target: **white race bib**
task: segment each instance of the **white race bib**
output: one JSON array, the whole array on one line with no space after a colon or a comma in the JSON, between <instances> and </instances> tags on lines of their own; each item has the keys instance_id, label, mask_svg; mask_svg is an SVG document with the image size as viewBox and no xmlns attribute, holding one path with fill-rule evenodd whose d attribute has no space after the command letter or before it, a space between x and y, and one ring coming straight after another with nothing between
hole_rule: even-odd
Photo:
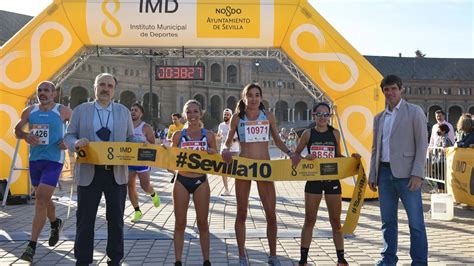
<instances>
[{"instance_id":1,"label":"white race bib","mask_svg":"<svg viewBox=\"0 0 474 266\"><path fill-rule=\"evenodd\" d=\"M207 142L205 141L186 141L181 143L181 148L196 150L202 151L206 151L207 149Z\"/></svg>"},{"instance_id":2,"label":"white race bib","mask_svg":"<svg viewBox=\"0 0 474 266\"><path fill-rule=\"evenodd\" d=\"M47 124L31 124L30 127L30 134L32 134L38 137L39 141L39 145L49 145L49 125Z\"/></svg>"},{"instance_id":3,"label":"white race bib","mask_svg":"<svg viewBox=\"0 0 474 266\"><path fill-rule=\"evenodd\" d=\"M244 129L245 131L245 142L265 142L269 141L269 133L270 125L268 120L263 120L261 121L247 121L246 120Z\"/></svg>"},{"instance_id":4,"label":"white race bib","mask_svg":"<svg viewBox=\"0 0 474 266\"><path fill-rule=\"evenodd\" d=\"M333 146L315 145L311 145L310 149L310 153L318 158L334 158L335 156L335 147Z\"/></svg>"}]
</instances>

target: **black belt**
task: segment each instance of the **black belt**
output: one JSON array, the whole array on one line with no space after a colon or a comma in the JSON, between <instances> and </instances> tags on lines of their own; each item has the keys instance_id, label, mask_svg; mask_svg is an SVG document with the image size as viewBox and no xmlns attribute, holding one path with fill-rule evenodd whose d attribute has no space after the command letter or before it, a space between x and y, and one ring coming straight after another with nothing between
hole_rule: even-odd
<instances>
[{"instance_id":1,"label":"black belt","mask_svg":"<svg viewBox=\"0 0 474 266\"><path fill-rule=\"evenodd\" d=\"M388 162L380 162L380 166L382 166L390 168L390 163Z\"/></svg>"},{"instance_id":2,"label":"black belt","mask_svg":"<svg viewBox=\"0 0 474 266\"><path fill-rule=\"evenodd\" d=\"M113 171L113 165L95 165L95 168L99 170L109 171Z\"/></svg>"}]
</instances>

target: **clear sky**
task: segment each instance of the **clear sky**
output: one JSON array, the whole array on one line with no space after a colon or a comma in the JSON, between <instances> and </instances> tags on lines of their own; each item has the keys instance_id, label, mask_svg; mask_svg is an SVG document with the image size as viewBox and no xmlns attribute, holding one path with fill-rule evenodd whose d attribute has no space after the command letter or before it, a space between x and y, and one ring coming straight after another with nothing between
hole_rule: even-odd
<instances>
[{"instance_id":1,"label":"clear sky","mask_svg":"<svg viewBox=\"0 0 474 266\"><path fill-rule=\"evenodd\" d=\"M401 52L403 56L414 57L414 51L419 49L429 57L441 57L474 58L474 0L309 0L310 4L324 17L361 53L365 55L373 55L396 56ZM0 9L34 16L43 10L53 0L0 0Z\"/></svg>"}]
</instances>

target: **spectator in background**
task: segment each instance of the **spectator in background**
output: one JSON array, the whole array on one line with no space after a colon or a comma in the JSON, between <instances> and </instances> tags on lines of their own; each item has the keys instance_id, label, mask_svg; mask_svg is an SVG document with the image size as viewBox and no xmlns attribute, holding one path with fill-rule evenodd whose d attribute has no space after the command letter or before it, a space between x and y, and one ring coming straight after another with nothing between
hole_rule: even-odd
<instances>
[{"instance_id":1,"label":"spectator in background","mask_svg":"<svg viewBox=\"0 0 474 266\"><path fill-rule=\"evenodd\" d=\"M298 136L294 128L291 128L289 134L288 133L287 145L292 152L295 152L298 142Z\"/></svg>"},{"instance_id":2,"label":"spectator in background","mask_svg":"<svg viewBox=\"0 0 474 266\"><path fill-rule=\"evenodd\" d=\"M473 146L474 148L474 132L473 127L474 123L472 119L472 115L468 113L463 113L465 114L462 114L457 123L457 134L456 141L457 139L456 146L459 147L467 148Z\"/></svg>"},{"instance_id":3,"label":"spectator in background","mask_svg":"<svg viewBox=\"0 0 474 266\"><path fill-rule=\"evenodd\" d=\"M436 147L437 141L440 136L438 134L438 129L441 125L446 124L449 128L448 132L448 137L453 144L455 141L454 131L453 127L450 123L445 120L445 114L443 110L438 110L435 112L435 116L437 123L433 125L429 142L429 148Z\"/></svg>"},{"instance_id":4,"label":"spectator in background","mask_svg":"<svg viewBox=\"0 0 474 266\"><path fill-rule=\"evenodd\" d=\"M279 137L282 142L286 145L287 145L287 139L288 135L286 131L286 128L282 127L284 128L281 128L278 134ZM286 160L286 154L282 151L280 151L280 158L285 158Z\"/></svg>"},{"instance_id":5,"label":"spectator in background","mask_svg":"<svg viewBox=\"0 0 474 266\"><path fill-rule=\"evenodd\" d=\"M446 124L442 124L438 127L437 136L438 134L437 141L435 144L435 149L432 150L432 173L433 177L441 180L445 180L445 153L444 148L453 146L453 143L449 137L450 127ZM438 191L444 191L444 183L440 182L436 182Z\"/></svg>"},{"instance_id":6,"label":"spectator in background","mask_svg":"<svg viewBox=\"0 0 474 266\"><path fill-rule=\"evenodd\" d=\"M167 141L171 141L172 135L177 131L182 130L184 126L182 122L181 121L181 115L178 113L173 113L171 116L171 117L173 124L171 124L168 128L167 137Z\"/></svg>"},{"instance_id":7,"label":"spectator in background","mask_svg":"<svg viewBox=\"0 0 474 266\"><path fill-rule=\"evenodd\" d=\"M226 108L223 112L223 122L219 124L218 128L218 132L216 136L218 141L220 141L220 151L222 154L222 152L225 147L225 141L227 138L228 133L230 128L230 120L233 114L231 109ZM239 144L237 138L237 134L234 135L234 136L232 145L230 149L230 152L232 152L234 156L238 155L240 148L239 149ZM228 177L224 175L222 177L223 179L223 183L225 191L220 195L222 196L227 196L231 195L231 194L228 187Z\"/></svg>"}]
</instances>

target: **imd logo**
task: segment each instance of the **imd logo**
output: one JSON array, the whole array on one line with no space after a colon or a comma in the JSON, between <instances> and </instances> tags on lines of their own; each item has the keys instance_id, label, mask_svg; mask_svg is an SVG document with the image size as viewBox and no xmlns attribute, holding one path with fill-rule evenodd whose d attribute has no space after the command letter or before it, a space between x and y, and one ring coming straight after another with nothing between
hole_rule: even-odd
<instances>
[{"instance_id":1,"label":"imd logo","mask_svg":"<svg viewBox=\"0 0 474 266\"><path fill-rule=\"evenodd\" d=\"M179 3L178 5L178 0L140 0L139 12L142 13L175 13L178 9Z\"/></svg>"}]
</instances>

